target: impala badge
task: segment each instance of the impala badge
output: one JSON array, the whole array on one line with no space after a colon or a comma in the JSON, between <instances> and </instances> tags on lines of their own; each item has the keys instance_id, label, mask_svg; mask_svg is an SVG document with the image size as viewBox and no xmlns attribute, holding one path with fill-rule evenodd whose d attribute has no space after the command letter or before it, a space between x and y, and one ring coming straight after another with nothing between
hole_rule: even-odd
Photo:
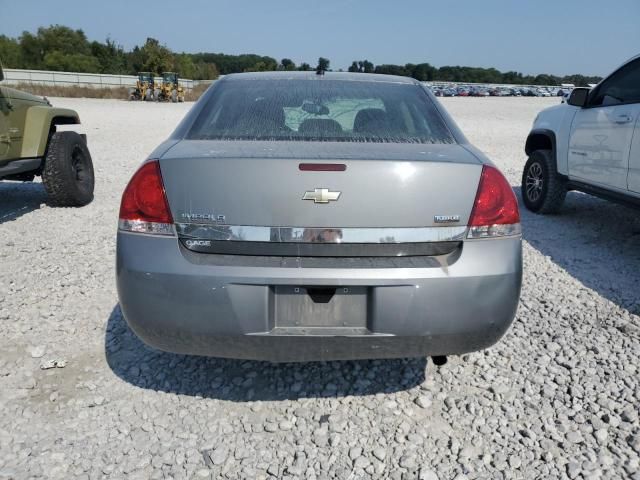
<instances>
[{"instance_id":1,"label":"impala badge","mask_svg":"<svg viewBox=\"0 0 640 480\"><path fill-rule=\"evenodd\" d=\"M189 212L187 213L182 213L181 217L190 222L197 223L211 223L224 224L226 223L226 219L225 215L216 214L210 213L193 213Z\"/></svg>"},{"instance_id":2,"label":"impala badge","mask_svg":"<svg viewBox=\"0 0 640 480\"><path fill-rule=\"evenodd\" d=\"M435 216L434 217L434 222L437 223L455 223L460 222L460 215L437 215Z\"/></svg>"},{"instance_id":3,"label":"impala badge","mask_svg":"<svg viewBox=\"0 0 640 480\"><path fill-rule=\"evenodd\" d=\"M331 201L337 201L342 193L338 192L331 191L326 188L316 188L312 191L306 191L303 197L303 200L311 200L315 203L321 203L325 204Z\"/></svg>"}]
</instances>

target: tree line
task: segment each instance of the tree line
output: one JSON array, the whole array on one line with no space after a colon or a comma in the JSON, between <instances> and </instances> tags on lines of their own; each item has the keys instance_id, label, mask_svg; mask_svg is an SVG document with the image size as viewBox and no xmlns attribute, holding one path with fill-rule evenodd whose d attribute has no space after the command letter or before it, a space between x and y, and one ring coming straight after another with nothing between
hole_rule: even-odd
<instances>
[{"instance_id":1,"label":"tree line","mask_svg":"<svg viewBox=\"0 0 640 480\"><path fill-rule=\"evenodd\" d=\"M24 32L16 39L0 34L0 57L6 67L27 69L134 75L142 70L160 74L165 71L177 71L181 77L199 80L211 80L225 74L252 71L298 70L309 71L313 70L330 71L330 61L322 56L318 61L317 66L304 62L298 65L289 58L284 58L279 61L271 57L252 54L232 55L220 53L175 53L156 39L148 37L144 44L128 51L108 37L105 42L90 41L82 30L59 25L39 28L36 33ZM451 81L455 82L551 85L570 83L580 86L598 82L600 77L579 75L557 76L545 74L537 75L525 75L515 71L501 72L494 68L483 68L459 66L434 67L428 63L399 65L389 64L375 65L367 60L357 60L347 70L353 72L389 74L412 77L421 81Z\"/></svg>"},{"instance_id":2,"label":"tree line","mask_svg":"<svg viewBox=\"0 0 640 480\"><path fill-rule=\"evenodd\" d=\"M385 64L376 66L367 60L354 61L348 70L352 72L374 73L406 76L414 78L420 81L430 81L501 84L540 85L559 85L563 83L569 83L578 86L586 86L591 83L598 83L602 78L598 76L587 76L578 74L561 76L547 74L527 75L515 71L501 72L494 68L486 68L459 66L452 66L434 67L428 63L399 65Z\"/></svg>"}]
</instances>

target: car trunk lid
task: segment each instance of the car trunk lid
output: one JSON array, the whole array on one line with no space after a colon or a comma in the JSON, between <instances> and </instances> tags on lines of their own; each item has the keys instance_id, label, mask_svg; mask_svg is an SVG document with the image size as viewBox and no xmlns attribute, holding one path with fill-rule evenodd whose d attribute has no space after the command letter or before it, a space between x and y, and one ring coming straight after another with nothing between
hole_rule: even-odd
<instances>
[{"instance_id":1,"label":"car trunk lid","mask_svg":"<svg viewBox=\"0 0 640 480\"><path fill-rule=\"evenodd\" d=\"M170 208L176 223L246 226L338 228L406 228L466 225L471 212L482 168L481 162L463 146L455 144L406 144L318 142L269 142L197 141L178 142L159 160ZM344 171L301 170L300 165L309 163L323 165L345 165Z\"/></svg>"}]
</instances>

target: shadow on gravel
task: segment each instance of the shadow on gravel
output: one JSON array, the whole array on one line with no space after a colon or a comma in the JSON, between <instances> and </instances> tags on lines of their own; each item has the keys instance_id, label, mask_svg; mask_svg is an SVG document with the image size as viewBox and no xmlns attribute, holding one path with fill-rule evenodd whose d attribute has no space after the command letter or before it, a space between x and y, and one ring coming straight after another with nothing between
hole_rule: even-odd
<instances>
[{"instance_id":1,"label":"shadow on gravel","mask_svg":"<svg viewBox=\"0 0 640 480\"><path fill-rule=\"evenodd\" d=\"M640 299L638 295L638 283L640 279L640 212L620 205L577 192L570 192L559 215L536 215L527 210L520 200L524 240L587 287L632 313L640 314ZM527 275L537 273L525 270L525 283ZM520 188L515 188L515 193L521 197Z\"/></svg>"},{"instance_id":2,"label":"shadow on gravel","mask_svg":"<svg viewBox=\"0 0 640 480\"><path fill-rule=\"evenodd\" d=\"M143 388L170 393L241 402L291 399L374 395L378 393L391 393L412 388L425 382L426 358L412 359L274 364L266 362L224 359L171 354L152 349L141 342L129 328L124 319L120 307L116 304L108 320L105 338L105 352L108 365L116 375L128 383Z\"/></svg>"},{"instance_id":3,"label":"shadow on gravel","mask_svg":"<svg viewBox=\"0 0 640 480\"><path fill-rule=\"evenodd\" d=\"M46 202L46 193L41 183L0 181L0 224L14 220L32 211L39 209L41 204Z\"/></svg>"}]
</instances>

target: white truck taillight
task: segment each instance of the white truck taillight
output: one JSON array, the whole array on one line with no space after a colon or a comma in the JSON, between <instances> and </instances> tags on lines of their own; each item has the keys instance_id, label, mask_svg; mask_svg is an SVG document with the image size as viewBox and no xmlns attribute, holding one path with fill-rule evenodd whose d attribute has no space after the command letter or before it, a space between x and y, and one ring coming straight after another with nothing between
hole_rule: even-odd
<instances>
[{"instance_id":1,"label":"white truck taillight","mask_svg":"<svg viewBox=\"0 0 640 480\"><path fill-rule=\"evenodd\" d=\"M484 164L472 212L470 217L468 239L475 239L521 235L520 217L517 199L510 185L498 169Z\"/></svg>"},{"instance_id":2,"label":"white truck taillight","mask_svg":"<svg viewBox=\"0 0 640 480\"><path fill-rule=\"evenodd\" d=\"M119 214L119 229L125 231L161 235L175 235L172 216L168 204L164 188L159 163L156 159L142 165L132 177L123 194Z\"/></svg>"}]
</instances>

